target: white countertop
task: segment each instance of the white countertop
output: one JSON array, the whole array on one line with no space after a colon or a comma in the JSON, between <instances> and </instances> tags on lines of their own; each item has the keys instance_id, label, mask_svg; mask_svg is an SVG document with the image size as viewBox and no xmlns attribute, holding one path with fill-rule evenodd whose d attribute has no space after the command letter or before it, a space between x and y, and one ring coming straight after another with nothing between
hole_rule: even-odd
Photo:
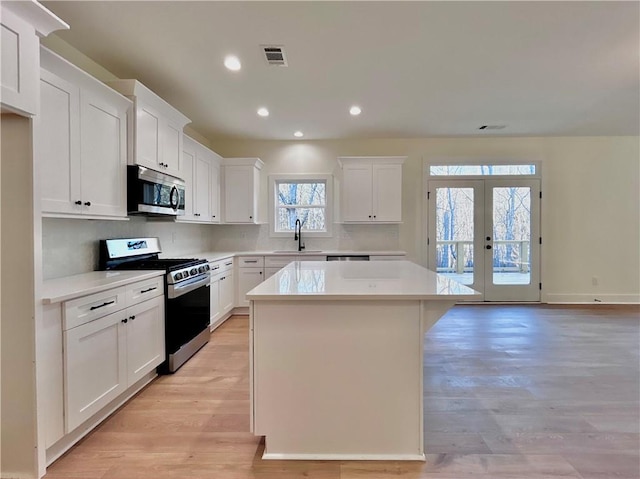
<instances>
[{"instance_id":1,"label":"white countertop","mask_svg":"<svg viewBox=\"0 0 640 479\"><path fill-rule=\"evenodd\" d=\"M381 256L406 256L406 251L363 251L343 250L339 251L335 250L304 250L301 252L294 250L277 250L275 251L261 250L255 251L225 252L207 252L197 253L181 256L182 257L206 259L208 261L216 261L237 256L293 256L297 255L314 256L341 255L358 255Z\"/></svg>"},{"instance_id":2,"label":"white countertop","mask_svg":"<svg viewBox=\"0 0 640 479\"><path fill-rule=\"evenodd\" d=\"M481 294L464 285L409 261L339 262L322 262L318 261L300 262L296 261L291 263L247 293L248 300L345 300L358 299L377 300L402 299L440 300L479 300Z\"/></svg>"},{"instance_id":3,"label":"white countertop","mask_svg":"<svg viewBox=\"0 0 640 479\"><path fill-rule=\"evenodd\" d=\"M44 304L52 304L80 297L132 283L163 275L166 273L162 270L141 270L136 271L97 271L44 281L42 291L42 300Z\"/></svg>"}]
</instances>

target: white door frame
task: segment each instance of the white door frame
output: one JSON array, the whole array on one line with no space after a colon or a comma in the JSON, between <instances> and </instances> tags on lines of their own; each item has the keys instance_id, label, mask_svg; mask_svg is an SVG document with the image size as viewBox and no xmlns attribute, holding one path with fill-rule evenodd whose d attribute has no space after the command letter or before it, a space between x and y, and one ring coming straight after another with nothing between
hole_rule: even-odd
<instances>
[{"instance_id":1,"label":"white door frame","mask_svg":"<svg viewBox=\"0 0 640 479\"><path fill-rule=\"evenodd\" d=\"M541 223L541 165L539 161L524 161L502 160L482 161L474 159L447 159L428 162L423 160L423 185L424 189L423 202L423 261L426 266L435 270L435 248L428 244L430 240L435 242L435 215L431 213L428 195L430 190L445 185L453 187L472 186L476 192L482 191L483 202L489 195L485 190L497 186L509 186L508 182L514 182L520 185L531 188L532 195L531 216L531 235L530 254L531 270L530 285L537 285L535 296L523 294L522 288L517 288L510 294L501 299L494 299L490 291L489 298L485 298L485 281L492 278L493 271L491 255L485 255L484 261L475 261L474 268L474 281L471 287L477 286L483 294L481 301L507 301L540 302L542 285L541 278L542 256L541 247L542 240ZM493 164L535 164L535 174L530 175L458 176L430 176L428 167L432 164L466 165ZM478 219L478 212L474 210L474 223L484 229L484 225L492 224L492 208L486 207L481 214L482 218ZM485 251L486 243L485 238L476 233L474 240L474 252ZM473 181L478 181L484 185L480 190L477 184ZM474 198L474 204L478 204L478 198Z\"/></svg>"}]
</instances>

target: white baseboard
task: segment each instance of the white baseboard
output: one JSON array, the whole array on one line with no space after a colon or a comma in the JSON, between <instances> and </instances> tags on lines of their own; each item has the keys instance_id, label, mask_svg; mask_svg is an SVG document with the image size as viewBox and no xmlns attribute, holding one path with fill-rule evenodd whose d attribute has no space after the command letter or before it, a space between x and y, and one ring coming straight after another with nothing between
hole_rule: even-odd
<instances>
[{"instance_id":1,"label":"white baseboard","mask_svg":"<svg viewBox=\"0 0 640 479\"><path fill-rule=\"evenodd\" d=\"M262 459L267 460L311 460L362 461L420 461L424 462L426 458L424 454L299 454L277 453L263 453Z\"/></svg>"},{"instance_id":2,"label":"white baseboard","mask_svg":"<svg viewBox=\"0 0 640 479\"><path fill-rule=\"evenodd\" d=\"M564 294L545 294L543 300L545 303L552 304L632 304L640 304L640 294L572 294L568 293Z\"/></svg>"},{"instance_id":3,"label":"white baseboard","mask_svg":"<svg viewBox=\"0 0 640 479\"><path fill-rule=\"evenodd\" d=\"M20 473L4 472L0 472L0 479L37 479L36 476L29 474Z\"/></svg>"}]
</instances>

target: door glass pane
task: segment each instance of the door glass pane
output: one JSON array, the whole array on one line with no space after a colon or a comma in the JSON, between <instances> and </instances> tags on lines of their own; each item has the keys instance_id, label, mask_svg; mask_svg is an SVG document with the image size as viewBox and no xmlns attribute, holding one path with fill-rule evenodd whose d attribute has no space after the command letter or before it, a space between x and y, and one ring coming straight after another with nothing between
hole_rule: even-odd
<instances>
[{"instance_id":1,"label":"door glass pane","mask_svg":"<svg viewBox=\"0 0 640 479\"><path fill-rule=\"evenodd\" d=\"M531 237L531 189L527 187L494 187L493 195L493 284L508 285L515 285L530 284L530 258L529 254Z\"/></svg>"},{"instance_id":2,"label":"door glass pane","mask_svg":"<svg viewBox=\"0 0 640 479\"><path fill-rule=\"evenodd\" d=\"M452 278L464 284L473 284L474 260L473 242L474 234L474 188L436 188L436 271Z\"/></svg>"}]
</instances>

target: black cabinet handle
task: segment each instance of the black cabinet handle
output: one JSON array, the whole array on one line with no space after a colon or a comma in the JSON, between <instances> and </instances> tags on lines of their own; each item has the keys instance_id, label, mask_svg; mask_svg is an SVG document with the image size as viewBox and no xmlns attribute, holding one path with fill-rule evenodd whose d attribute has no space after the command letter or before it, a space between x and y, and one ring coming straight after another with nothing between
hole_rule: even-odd
<instances>
[{"instance_id":1,"label":"black cabinet handle","mask_svg":"<svg viewBox=\"0 0 640 479\"><path fill-rule=\"evenodd\" d=\"M75 202L76 205L81 205L82 203L82 201L80 200L78 200L76 201Z\"/></svg>"},{"instance_id":2,"label":"black cabinet handle","mask_svg":"<svg viewBox=\"0 0 640 479\"><path fill-rule=\"evenodd\" d=\"M250 216L248 217L251 219L254 217Z\"/></svg>"},{"instance_id":3,"label":"black cabinet handle","mask_svg":"<svg viewBox=\"0 0 640 479\"><path fill-rule=\"evenodd\" d=\"M216 218L216 215L212 215L213 218Z\"/></svg>"},{"instance_id":4,"label":"black cabinet handle","mask_svg":"<svg viewBox=\"0 0 640 479\"><path fill-rule=\"evenodd\" d=\"M120 321L125 324L128 322L128 319L126 318Z\"/></svg>"},{"instance_id":5,"label":"black cabinet handle","mask_svg":"<svg viewBox=\"0 0 640 479\"><path fill-rule=\"evenodd\" d=\"M140 292L141 294L149 292L154 290L158 288L157 287L153 287L145 290L141 290Z\"/></svg>"},{"instance_id":6,"label":"black cabinet handle","mask_svg":"<svg viewBox=\"0 0 640 479\"><path fill-rule=\"evenodd\" d=\"M490 245L486 245L486 249L489 250L493 249L492 248L492 246Z\"/></svg>"},{"instance_id":7,"label":"black cabinet handle","mask_svg":"<svg viewBox=\"0 0 640 479\"><path fill-rule=\"evenodd\" d=\"M96 306L92 306L90 307L90 311L96 310L109 305L115 303L115 300L107 302L106 302L100 305Z\"/></svg>"},{"instance_id":8,"label":"black cabinet handle","mask_svg":"<svg viewBox=\"0 0 640 479\"><path fill-rule=\"evenodd\" d=\"M133 315L129 317L129 320L133 320L132 321L136 319L136 317L137 316Z\"/></svg>"},{"instance_id":9,"label":"black cabinet handle","mask_svg":"<svg viewBox=\"0 0 640 479\"><path fill-rule=\"evenodd\" d=\"M372 218L371 214L370 216L369 214L368 218Z\"/></svg>"},{"instance_id":10,"label":"black cabinet handle","mask_svg":"<svg viewBox=\"0 0 640 479\"><path fill-rule=\"evenodd\" d=\"M375 214L373 217L374 219L378 217L376 216Z\"/></svg>"},{"instance_id":11,"label":"black cabinet handle","mask_svg":"<svg viewBox=\"0 0 640 479\"><path fill-rule=\"evenodd\" d=\"M490 235L489 237L488 235L486 238L487 241L490 241L491 239Z\"/></svg>"},{"instance_id":12,"label":"black cabinet handle","mask_svg":"<svg viewBox=\"0 0 640 479\"><path fill-rule=\"evenodd\" d=\"M89 201L87 202L85 202L84 205L87 206L91 206L91 202Z\"/></svg>"}]
</instances>

